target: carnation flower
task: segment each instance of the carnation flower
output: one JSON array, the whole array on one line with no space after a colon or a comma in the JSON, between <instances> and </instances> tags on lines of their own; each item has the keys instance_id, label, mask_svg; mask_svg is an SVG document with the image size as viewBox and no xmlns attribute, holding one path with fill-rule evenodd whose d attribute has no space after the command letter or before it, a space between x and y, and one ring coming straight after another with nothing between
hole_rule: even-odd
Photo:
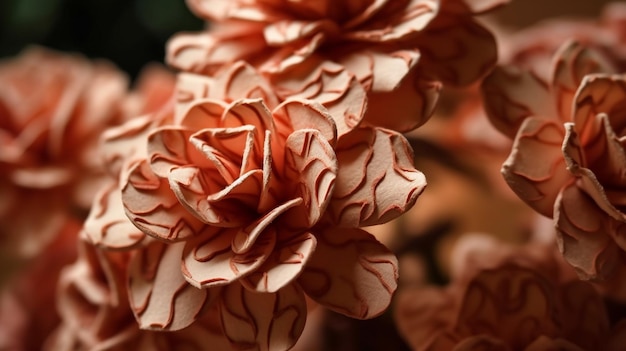
<instances>
[{"instance_id":1,"label":"carnation flower","mask_svg":"<svg viewBox=\"0 0 626 351\"><path fill-rule=\"evenodd\" d=\"M621 229L626 219L623 211L621 171L624 151L620 143L625 117L623 111L626 94L624 76L611 74L614 70L610 60L601 54L573 42L564 45L555 57L551 82L546 82L530 72L511 67L498 68L486 81L483 88L489 114L495 126L510 137L515 139L512 152L501 168L505 179L514 191L533 208L545 216L553 217L558 228L558 241L565 258L575 267L583 278L605 277L620 266L625 246Z\"/></svg>"},{"instance_id":2,"label":"carnation flower","mask_svg":"<svg viewBox=\"0 0 626 351\"><path fill-rule=\"evenodd\" d=\"M626 322L621 322L612 326L602 299L589 283L579 281L556 256L552 247L534 244L514 249L500 244L485 244L485 238L475 242L480 236L468 236L458 245L473 246L461 249L466 253L463 267L457 266L456 280L447 288L425 287L400 292L397 301L395 316L400 332L415 350L524 350L528 351L551 350L619 350L626 335Z\"/></svg>"},{"instance_id":3,"label":"carnation flower","mask_svg":"<svg viewBox=\"0 0 626 351\"><path fill-rule=\"evenodd\" d=\"M235 347L258 345L261 349L289 349L301 334L306 318L305 294L326 307L356 318L371 318L385 311L396 285L397 265L394 255L360 227L387 222L410 209L425 185L424 176L412 166L412 152L405 138L397 132L379 128L348 126L344 111L364 106L365 96L353 76L322 66L311 75L321 97L334 96L324 104L297 96L283 100L276 95L272 86L250 66L239 62L215 78L189 74L180 74L174 113L131 122L106 134L104 145L119 178L99 194L85 228L89 241L104 248L136 249L128 266L130 303L142 329L179 330L191 325L211 308L217 306L225 335Z\"/></svg>"},{"instance_id":4,"label":"carnation flower","mask_svg":"<svg viewBox=\"0 0 626 351\"><path fill-rule=\"evenodd\" d=\"M39 48L30 48L16 58L0 63L0 162L0 233L4 257L32 257L54 239L54 235L64 226L70 213L87 209L92 199L92 188L102 173L101 166L94 155L98 137L103 128L122 122L124 116L122 110L127 84L126 76L110 64L102 61L90 62L79 56L66 55Z\"/></svg>"},{"instance_id":5,"label":"carnation flower","mask_svg":"<svg viewBox=\"0 0 626 351\"><path fill-rule=\"evenodd\" d=\"M495 43L491 34L473 18L476 14L485 12L507 1L490 1L482 2L454 0L366 1L335 2L331 1L288 1L282 0L254 1L190 0L187 4L196 15L210 22L209 29L199 33L181 33L172 38L168 46L167 62L177 69L211 75L221 68L241 59L248 61L262 72L277 75L306 64L306 60L319 56L343 65L356 76L369 92L369 109L364 119L370 123L402 131L414 129L425 122L432 112L439 90L439 81L455 85L471 83L484 75L496 61Z\"/></svg>"}]
</instances>

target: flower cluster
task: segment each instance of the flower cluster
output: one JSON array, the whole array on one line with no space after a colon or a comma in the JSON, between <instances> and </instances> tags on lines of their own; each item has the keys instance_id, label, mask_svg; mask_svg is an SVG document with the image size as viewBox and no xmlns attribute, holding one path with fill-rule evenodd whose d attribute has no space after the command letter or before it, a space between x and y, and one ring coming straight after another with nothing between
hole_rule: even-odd
<instances>
[{"instance_id":1,"label":"flower cluster","mask_svg":"<svg viewBox=\"0 0 626 351\"><path fill-rule=\"evenodd\" d=\"M403 344L415 350L622 350L626 341L626 150L626 5L608 5L598 20L548 21L522 31L509 31L494 10L518 5L502 0L186 0L187 8L207 26L200 31L175 33L165 45L165 65L148 65L129 89L129 78L111 63L34 47L0 63L0 294L0 349L62 351L101 350L285 350L336 349L335 334L346 336L360 330L354 339L340 343L341 350ZM398 331L396 343L369 342L394 333L369 333L368 329Z\"/></svg>"}]
</instances>

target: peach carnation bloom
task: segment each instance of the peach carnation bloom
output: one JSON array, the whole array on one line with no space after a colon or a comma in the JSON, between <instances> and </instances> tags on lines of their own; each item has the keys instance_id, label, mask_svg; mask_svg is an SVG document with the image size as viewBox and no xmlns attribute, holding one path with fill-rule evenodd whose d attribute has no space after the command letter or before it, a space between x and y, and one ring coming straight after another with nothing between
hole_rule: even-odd
<instances>
[{"instance_id":1,"label":"peach carnation bloom","mask_svg":"<svg viewBox=\"0 0 626 351\"><path fill-rule=\"evenodd\" d=\"M626 320L611 326L603 300L589 283L578 281L575 276L554 253L553 247L534 244L514 249L473 234L459 244L467 247L458 249L465 252L464 266L455 273L456 280L446 288L424 287L399 292L395 307L395 318L400 332L414 350L449 350L460 351L495 350L510 351L514 350L535 351L561 350L576 351L599 349L610 351L621 349L626 338Z\"/></svg>"},{"instance_id":2,"label":"peach carnation bloom","mask_svg":"<svg viewBox=\"0 0 626 351\"><path fill-rule=\"evenodd\" d=\"M88 209L92 199L92 188L102 170L95 153L99 134L106 127L122 122L123 116L123 105L127 87L127 77L110 64L102 61L90 62L80 56L60 54L41 48L29 48L18 56L0 63L0 237L2 243L2 255L6 257L31 257L37 254L54 236L65 223L70 213Z\"/></svg>"},{"instance_id":3,"label":"peach carnation bloom","mask_svg":"<svg viewBox=\"0 0 626 351\"><path fill-rule=\"evenodd\" d=\"M486 74L496 61L496 48L493 36L475 20L475 16L507 2L502 0L473 1L455 0L353 0L345 2L324 0L306 1L280 0L188 0L187 4L197 16L209 22L208 30L197 33L182 33L173 37L168 46L167 61L171 66L185 71L211 75L216 71L240 59L247 61L264 73L277 75L306 64L311 57L319 56L343 65L360 80L369 93L369 102L365 120L372 124L403 131L414 129L425 122L432 113L440 87L439 82L455 85L469 84Z\"/></svg>"},{"instance_id":4,"label":"peach carnation bloom","mask_svg":"<svg viewBox=\"0 0 626 351\"><path fill-rule=\"evenodd\" d=\"M486 79L483 88L487 110L495 126L508 136L515 139L512 151L502 168L505 179L518 196L543 215L553 217L558 230L558 242L565 259L576 268L582 278L604 278L623 264L626 246L622 229L625 223L623 185L624 151L621 141L625 122L624 107L626 100L626 76L613 74L615 70L610 59L573 41L564 45L554 58L551 79L548 83L531 72L512 67L499 67Z\"/></svg>"},{"instance_id":5,"label":"peach carnation bloom","mask_svg":"<svg viewBox=\"0 0 626 351\"><path fill-rule=\"evenodd\" d=\"M365 108L365 95L360 84L337 64L323 63L302 84L310 88L283 101L276 96L274 88L250 66L238 62L214 78L190 74L180 74L174 111L143 120L136 120L106 133L104 148L117 178L99 194L85 227L88 239L99 247L121 249L136 248L128 266L130 303L142 329L181 330L216 306L226 337L235 348L258 346L262 350L285 350L293 346L303 329L306 318L305 294L326 307L356 318L371 318L385 311L398 280L396 257L371 235L358 227L387 222L411 208L426 184L423 175L412 166L412 151L403 135L387 129L347 125L345 116L356 112L357 123ZM316 101L302 97L316 95Z\"/></svg>"}]
</instances>

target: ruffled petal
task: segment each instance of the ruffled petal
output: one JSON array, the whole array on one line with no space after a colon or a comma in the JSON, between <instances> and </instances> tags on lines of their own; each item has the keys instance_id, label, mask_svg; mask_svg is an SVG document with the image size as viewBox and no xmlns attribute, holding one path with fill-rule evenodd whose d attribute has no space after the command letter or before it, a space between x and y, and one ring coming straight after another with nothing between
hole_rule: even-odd
<instances>
[{"instance_id":1,"label":"ruffled petal","mask_svg":"<svg viewBox=\"0 0 626 351\"><path fill-rule=\"evenodd\" d=\"M307 312L305 299L301 289L294 284L288 285L274 293L263 293L253 292L243 288L240 284L235 283L225 287L223 297L220 301L220 307L223 328L234 349L253 349L261 351L274 351L289 350L299 338L304 328Z\"/></svg>"},{"instance_id":2,"label":"ruffled petal","mask_svg":"<svg viewBox=\"0 0 626 351\"><path fill-rule=\"evenodd\" d=\"M296 131L290 135L286 143L286 157L285 161L287 178L296 181L295 192L303 200L300 206L293 209L285 220L291 228L309 228L315 225L324 213L331 199L335 185L338 169L336 156L332 147L319 131L310 129Z\"/></svg>"},{"instance_id":3,"label":"ruffled petal","mask_svg":"<svg viewBox=\"0 0 626 351\"><path fill-rule=\"evenodd\" d=\"M409 132L419 127L428 121L433 114L437 103L442 86L438 81L430 81L419 78L419 71L415 69L409 73L395 90L391 91L382 91L370 93L368 107L364 118L363 125L376 126L391 129L400 132Z\"/></svg>"},{"instance_id":4,"label":"ruffled petal","mask_svg":"<svg viewBox=\"0 0 626 351\"><path fill-rule=\"evenodd\" d=\"M583 147L585 147L586 142L593 140L596 135L603 133L604 125L597 122L596 116L600 114L606 114L613 130L618 134L622 136L626 130L626 110L625 106L626 98L626 76L620 75L591 74L586 76L583 80L574 100L573 122L575 123L575 129L581 139Z\"/></svg>"},{"instance_id":5,"label":"ruffled petal","mask_svg":"<svg viewBox=\"0 0 626 351\"><path fill-rule=\"evenodd\" d=\"M204 228L204 224L183 207L171 190L167 179L158 178L152 171L145 160L132 165L126 182L122 188L122 199L126 214L136 227L145 233L158 239L170 241L178 241L194 235Z\"/></svg>"},{"instance_id":6,"label":"ruffled petal","mask_svg":"<svg viewBox=\"0 0 626 351\"><path fill-rule=\"evenodd\" d=\"M355 77L342 66L328 61L322 61L311 59L296 68L291 69L273 79L277 87L275 92L285 100L300 99L314 100L324 106L328 111L337 129L336 134L341 135L354 128L359 124L366 110L366 93Z\"/></svg>"},{"instance_id":7,"label":"ruffled petal","mask_svg":"<svg viewBox=\"0 0 626 351\"><path fill-rule=\"evenodd\" d=\"M84 224L83 230L83 234L89 242L96 246L111 249L127 249L132 248L141 243L145 237L144 233L136 227L132 223L125 214L121 191L117 183L111 183L102 188L96 195L90 212Z\"/></svg>"},{"instance_id":8,"label":"ruffled petal","mask_svg":"<svg viewBox=\"0 0 626 351\"><path fill-rule=\"evenodd\" d=\"M254 246L244 253L239 254L234 252L231 247L237 229L230 229L212 228L186 242L182 257L182 271L187 281L199 289L203 289L226 285L232 283L256 270L270 255L276 243L276 232L271 228L264 231L262 236L256 239Z\"/></svg>"},{"instance_id":9,"label":"ruffled petal","mask_svg":"<svg viewBox=\"0 0 626 351\"><path fill-rule=\"evenodd\" d=\"M520 126L525 119L532 116L538 116L546 118L555 118L558 114L553 104L553 100L546 82L542 81L539 77L529 71L522 71L514 67L496 67L492 73L484 79L481 87L486 113L495 128L513 140Z\"/></svg>"},{"instance_id":10,"label":"ruffled petal","mask_svg":"<svg viewBox=\"0 0 626 351\"><path fill-rule=\"evenodd\" d=\"M614 242L612 236L616 234L623 237L626 230L626 224L613 219L597 206L593 200L574 183L573 183L563 189L558 198L555 207L555 221L557 232L557 241L559 249L568 263L574 267L581 278L586 280L607 278L618 264L620 249Z\"/></svg>"},{"instance_id":11,"label":"ruffled petal","mask_svg":"<svg viewBox=\"0 0 626 351\"><path fill-rule=\"evenodd\" d=\"M227 104L237 100L247 99L252 100L261 100L270 109L275 108L279 102L274 91L275 87L264 77L245 61L237 61L226 68L215 76L208 76L183 72L178 74L176 108L177 114L182 120L182 124L195 130L218 127L218 123L209 121L219 121ZM188 121L190 117L185 115L192 105L200 105L200 111L194 111L200 115L190 119L195 122ZM213 117L208 121L203 121L202 112L209 117ZM209 101L213 106L203 104Z\"/></svg>"},{"instance_id":12,"label":"ruffled petal","mask_svg":"<svg viewBox=\"0 0 626 351\"><path fill-rule=\"evenodd\" d=\"M223 113L221 127L228 128L243 126L248 125L254 126L257 131L274 131L274 123L272 118L272 114L262 99L241 99L233 102Z\"/></svg>"},{"instance_id":13,"label":"ruffled petal","mask_svg":"<svg viewBox=\"0 0 626 351\"><path fill-rule=\"evenodd\" d=\"M551 120L532 117L525 119L520 128L509 156L502 166L502 173L507 183L516 194L538 212L548 217L552 217L555 200L560 190L572 176L567 171L561 150L564 135L563 128L557 123Z\"/></svg>"},{"instance_id":14,"label":"ruffled petal","mask_svg":"<svg viewBox=\"0 0 626 351\"><path fill-rule=\"evenodd\" d=\"M218 187L225 182L217 172L192 166L174 169L169 176L169 186L184 209L204 223L224 227L235 227L246 223L254 217L254 211L259 201L258 195L262 187L262 172L258 170L250 171L222 188Z\"/></svg>"},{"instance_id":15,"label":"ruffled petal","mask_svg":"<svg viewBox=\"0 0 626 351\"><path fill-rule=\"evenodd\" d=\"M240 33L231 37L221 37L210 32L190 33L179 33L170 38L167 44L166 61L169 66L182 71L210 75L224 65L249 57L267 47L262 32L264 26L252 23L246 25L247 29L243 29L243 25L239 26Z\"/></svg>"},{"instance_id":16,"label":"ruffled petal","mask_svg":"<svg viewBox=\"0 0 626 351\"><path fill-rule=\"evenodd\" d=\"M336 228L318 229L316 233L317 245L316 249L298 280L298 284L303 288L307 295L326 307L332 310L354 318L365 319L373 318L383 313L390 303L393 293L397 287L398 271L398 266L396 258L384 245L380 243L370 234L358 228Z\"/></svg>"},{"instance_id":17,"label":"ruffled petal","mask_svg":"<svg viewBox=\"0 0 626 351\"><path fill-rule=\"evenodd\" d=\"M158 242L154 242L136 253L129 264L128 272L129 276L128 284L130 304L141 329L172 331L183 329L195 322L205 310L219 294L220 289L198 289L192 286L185 280L181 271L180 261L185 243L165 244Z\"/></svg>"},{"instance_id":18,"label":"ruffled petal","mask_svg":"<svg viewBox=\"0 0 626 351\"><path fill-rule=\"evenodd\" d=\"M201 167L209 164L197 151L190 142L193 132L189 130L182 128L165 127L154 131L147 137L148 151L147 159L154 174L160 178L167 178L173 168L189 164L193 164L198 167Z\"/></svg>"},{"instance_id":19,"label":"ruffled petal","mask_svg":"<svg viewBox=\"0 0 626 351\"><path fill-rule=\"evenodd\" d=\"M289 138L293 131L297 131L303 129L313 129L317 131L333 146L336 141L338 132L333 117L326 108L317 101L311 100L290 99L280 105L273 113L275 119L278 126L278 133L288 134L279 136L283 139Z\"/></svg>"},{"instance_id":20,"label":"ruffled petal","mask_svg":"<svg viewBox=\"0 0 626 351\"><path fill-rule=\"evenodd\" d=\"M551 85L551 90L555 99L558 113L565 120L569 120L571 116L574 97L585 76L594 73L613 73L614 69L612 64L604 56L592 49L586 47L575 41L569 41L561 46L559 50L555 55Z\"/></svg>"},{"instance_id":21,"label":"ruffled petal","mask_svg":"<svg viewBox=\"0 0 626 351\"><path fill-rule=\"evenodd\" d=\"M360 128L344 136L338 143L336 150L339 166L334 193L328 209L330 221L336 225L348 227L353 227L382 224L402 214L412 207L427 184L423 173L415 169L413 163L413 153L407 140L399 133L388 130L376 128Z\"/></svg>"},{"instance_id":22,"label":"ruffled petal","mask_svg":"<svg viewBox=\"0 0 626 351\"><path fill-rule=\"evenodd\" d=\"M593 171L585 166L588 162L585 151L581 146L581 142L579 136L576 132L576 126L571 123L566 123L566 135L563 144L563 153L567 168L567 170L579 179L578 186L585 191L606 214L619 221L626 221L626 215L612 204L608 197L604 186L599 180ZM618 182L623 177L619 172L626 166L624 163L625 156L621 147L617 153L614 149L611 155L607 156L613 157L616 164L601 164L596 167L602 172L607 170L617 172L619 175ZM611 150L608 149L604 152L611 154ZM619 195L615 193L617 199L620 199ZM601 114L600 119L606 120ZM607 128L610 128L607 123Z\"/></svg>"},{"instance_id":23,"label":"ruffled petal","mask_svg":"<svg viewBox=\"0 0 626 351\"><path fill-rule=\"evenodd\" d=\"M411 50L400 50L393 48L377 48L376 50L372 49L367 49L355 52L342 53L335 58L341 65L347 68L349 72L353 73L361 83L367 90L375 93L380 92L388 92L397 89L402 82L419 61L421 56L419 50L415 49Z\"/></svg>"},{"instance_id":24,"label":"ruffled petal","mask_svg":"<svg viewBox=\"0 0 626 351\"><path fill-rule=\"evenodd\" d=\"M367 10L361 14L368 21L364 23L363 19L358 16L354 18L344 26L349 27L353 27L359 24L358 29L349 31L343 35L348 39L370 42L389 42L403 39L421 32L430 25L439 12L441 5L439 0L412 0L408 1L387 1L384 7L380 6L380 1L373 3L374 10L378 12L371 18Z\"/></svg>"},{"instance_id":25,"label":"ruffled petal","mask_svg":"<svg viewBox=\"0 0 626 351\"><path fill-rule=\"evenodd\" d=\"M292 282L301 273L315 249L317 242L314 235L308 232L304 232L298 235L295 235L286 240L281 240L275 247L272 254L264 263L260 268L240 280L243 286L250 290L265 293L275 293ZM293 234L289 231L289 235Z\"/></svg>"},{"instance_id":26,"label":"ruffled petal","mask_svg":"<svg viewBox=\"0 0 626 351\"><path fill-rule=\"evenodd\" d=\"M270 227L276 221L286 212L295 207L296 208L302 204L302 198L296 198L275 207L270 211L251 223L247 227L238 229L232 241L232 248L234 252L243 254L254 248L255 243ZM275 235L274 229L271 229L272 235Z\"/></svg>"}]
</instances>

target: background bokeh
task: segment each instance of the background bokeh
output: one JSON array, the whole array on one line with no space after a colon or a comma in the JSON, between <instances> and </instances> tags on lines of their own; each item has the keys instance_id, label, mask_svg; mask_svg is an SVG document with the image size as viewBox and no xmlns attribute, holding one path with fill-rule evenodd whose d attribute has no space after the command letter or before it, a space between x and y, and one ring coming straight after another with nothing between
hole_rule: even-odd
<instances>
[{"instance_id":1,"label":"background bokeh","mask_svg":"<svg viewBox=\"0 0 626 351\"><path fill-rule=\"evenodd\" d=\"M186 6L184 0L0 0L0 57L14 56L28 45L37 44L64 51L79 52L90 58L107 58L134 77L145 64L152 61L163 62L165 42L174 32L201 29L204 23L192 15Z\"/></svg>"}]
</instances>

